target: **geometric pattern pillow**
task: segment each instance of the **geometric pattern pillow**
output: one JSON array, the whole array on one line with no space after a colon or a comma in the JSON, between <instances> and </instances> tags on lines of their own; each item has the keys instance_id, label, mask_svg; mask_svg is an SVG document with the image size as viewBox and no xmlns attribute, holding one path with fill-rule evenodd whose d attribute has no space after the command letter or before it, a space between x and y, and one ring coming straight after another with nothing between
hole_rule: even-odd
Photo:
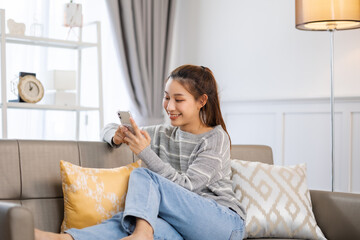
<instances>
[{"instance_id":1,"label":"geometric pattern pillow","mask_svg":"<svg viewBox=\"0 0 360 240\"><path fill-rule=\"evenodd\" d=\"M271 165L258 162L253 162L234 159L231 162L233 187L236 197L246 209L246 238L289 238L312 239L326 239L317 224L313 213L311 201L306 179L306 165L302 164L288 167Z\"/></svg>"},{"instance_id":2,"label":"geometric pattern pillow","mask_svg":"<svg viewBox=\"0 0 360 240\"><path fill-rule=\"evenodd\" d=\"M64 217L61 229L61 233L71 228L77 228L79 229L97 224L111 217L124 209L129 177L132 170L141 166L141 160L131 164L117 168L108 169L98 168L84 168L62 160L61 159L60 166L64 199Z\"/></svg>"}]
</instances>

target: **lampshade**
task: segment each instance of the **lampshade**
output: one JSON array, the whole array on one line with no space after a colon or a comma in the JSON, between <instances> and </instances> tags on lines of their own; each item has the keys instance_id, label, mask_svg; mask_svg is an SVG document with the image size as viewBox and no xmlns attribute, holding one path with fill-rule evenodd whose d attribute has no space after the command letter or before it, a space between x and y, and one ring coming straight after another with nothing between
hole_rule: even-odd
<instances>
[{"instance_id":1,"label":"lampshade","mask_svg":"<svg viewBox=\"0 0 360 240\"><path fill-rule=\"evenodd\" d=\"M360 28L360 0L295 0L296 18L296 28L302 30L324 31L331 30L342 30Z\"/></svg>"}]
</instances>

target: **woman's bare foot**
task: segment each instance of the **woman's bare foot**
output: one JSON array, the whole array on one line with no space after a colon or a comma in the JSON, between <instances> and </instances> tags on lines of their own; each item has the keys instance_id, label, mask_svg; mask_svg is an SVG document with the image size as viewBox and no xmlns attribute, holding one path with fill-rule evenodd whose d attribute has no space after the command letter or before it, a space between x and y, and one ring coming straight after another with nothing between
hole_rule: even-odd
<instances>
[{"instance_id":1,"label":"woman's bare foot","mask_svg":"<svg viewBox=\"0 0 360 240\"><path fill-rule=\"evenodd\" d=\"M137 217L136 223L136 227L132 235L131 235L127 237L121 239L123 240L152 240L154 239L153 234L154 234L152 226L145 220L138 218Z\"/></svg>"},{"instance_id":2,"label":"woman's bare foot","mask_svg":"<svg viewBox=\"0 0 360 240\"><path fill-rule=\"evenodd\" d=\"M73 240L73 238L68 234L57 234L55 233L42 231L38 229L35 229L35 240Z\"/></svg>"}]
</instances>

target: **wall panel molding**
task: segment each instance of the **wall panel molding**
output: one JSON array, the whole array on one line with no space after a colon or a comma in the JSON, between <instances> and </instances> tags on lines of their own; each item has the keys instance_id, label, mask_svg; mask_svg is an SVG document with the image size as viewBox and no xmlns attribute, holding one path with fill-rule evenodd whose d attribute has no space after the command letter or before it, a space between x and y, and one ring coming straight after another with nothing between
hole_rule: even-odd
<instances>
[{"instance_id":1,"label":"wall panel molding","mask_svg":"<svg viewBox=\"0 0 360 240\"><path fill-rule=\"evenodd\" d=\"M223 102L222 109L229 132L234 144L263 144L271 146L274 152L274 163L280 165L291 165L305 162L308 167L308 182L310 189L331 190L330 119L330 103L329 98L305 98L303 99L285 99L255 100ZM335 183L335 191L346 192L360 192L360 97L335 98L334 108L335 114L335 173L334 177Z\"/></svg>"}]
</instances>

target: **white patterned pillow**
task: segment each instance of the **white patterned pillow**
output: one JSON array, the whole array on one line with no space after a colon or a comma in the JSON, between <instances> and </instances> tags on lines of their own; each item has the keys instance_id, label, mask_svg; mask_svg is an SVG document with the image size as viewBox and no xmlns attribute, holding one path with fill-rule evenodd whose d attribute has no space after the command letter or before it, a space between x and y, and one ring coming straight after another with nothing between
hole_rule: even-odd
<instances>
[{"instance_id":1,"label":"white patterned pillow","mask_svg":"<svg viewBox=\"0 0 360 240\"><path fill-rule=\"evenodd\" d=\"M237 198L245 208L247 213L246 222L246 238L290 238L313 239L326 239L317 224L312 209L309 191L307 186L306 177L306 165L302 164L288 167L271 165L258 162L254 162L239 160L231 160L233 187Z\"/></svg>"}]
</instances>

